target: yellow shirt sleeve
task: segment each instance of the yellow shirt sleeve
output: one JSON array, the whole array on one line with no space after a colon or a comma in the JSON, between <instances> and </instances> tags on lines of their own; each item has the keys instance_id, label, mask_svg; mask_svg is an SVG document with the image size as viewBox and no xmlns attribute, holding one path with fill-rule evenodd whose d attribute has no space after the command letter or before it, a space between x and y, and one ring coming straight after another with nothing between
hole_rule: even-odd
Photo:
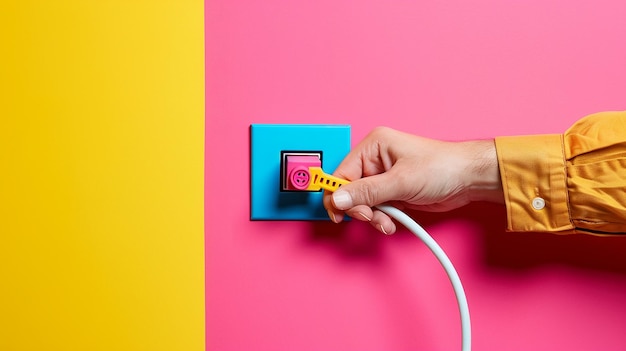
<instances>
[{"instance_id":1,"label":"yellow shirt sleeve","mask_svg":"<svg viewBox=\"0 0 626 351\"><path fill-rule=\"evenodd\" d=\"M597 113L579 120L563 134L497 137L495 141L507 212L507 231L531 231L540 232L606 234L626 234L626 111Z\"/></svg>"}]
</instances>

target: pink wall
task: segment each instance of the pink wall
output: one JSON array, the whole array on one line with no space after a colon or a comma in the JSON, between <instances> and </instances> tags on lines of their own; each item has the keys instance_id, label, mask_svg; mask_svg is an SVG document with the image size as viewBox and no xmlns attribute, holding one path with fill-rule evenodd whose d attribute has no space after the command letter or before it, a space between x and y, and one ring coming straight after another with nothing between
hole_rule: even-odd
<instances>
[{"instance_id":1,"label":"pink wall","mask_svg":"<svg viewBox=\"0 0 626 351\"><path fill-rule=\"evenodd\" d=\"M421 135L444 139L484 138L499 135L561 132L581 116L598 111L626 109L626 2L617 0L592 1L389 1L367 0L242 1L206 0L206 316L207 350L452 350L460 348L460 326L452 289L439 264L418 240L405 231L387 238L362 223L249 222L249 124L254 123L339 123L352 125L354 144L376 125L386 125ZM505 217L502 207L474 205L448 214L413 213L449 254L466 286L473 320L474 350L626 350L626 238L504 233ZM225 166L240 172L220 172Z\"/></svg>"}]
</instances>

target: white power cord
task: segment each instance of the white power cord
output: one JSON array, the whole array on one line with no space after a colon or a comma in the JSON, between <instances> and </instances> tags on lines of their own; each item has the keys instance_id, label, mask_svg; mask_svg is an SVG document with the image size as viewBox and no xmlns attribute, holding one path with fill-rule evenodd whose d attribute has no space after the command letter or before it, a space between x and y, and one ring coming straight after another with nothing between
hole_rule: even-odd
<instances>
[{"instance_id":1,"label":"white power cord","mask_svg":"<svg viewBox=\"0 0 626 351\"><path fill-rule=\"evenodd\" d=\"M420 239L433 253L442 265L452 284L457 300L460 312L462 332L462 351L471 351L471 330L469 310L466 296L460 279L452 263L443 250L431 236L418 224L411 218L403 212L394 207L387 205L378 205L377 208L395 219L402 224ZM339 178L324 172L321 167L313 166L308 166L308 172L302 174L306 176L306 182L302 184L292 184L298 189L303 190L316 191L322 189L333 192L343 185L348 184L348 180Z\"/></svg>"},{"instance_id":2,"label":"white power cord","mask_svg":"<svg viewBox=\"0 0 626 351\"><path fill-rule=\"evenodd\" d=\"M443 250L431 236L417 223L405 213L394 207L387 205L378 205L377 208L388 215L392 217L402 224L422 241L429 248L439 261L447 274L452 285L455 293L459 308L461 320L462 334L462 351L471 351L471 327L469 309L467 299L459 276L450 260Z\"/></svg>"}]
</instances>

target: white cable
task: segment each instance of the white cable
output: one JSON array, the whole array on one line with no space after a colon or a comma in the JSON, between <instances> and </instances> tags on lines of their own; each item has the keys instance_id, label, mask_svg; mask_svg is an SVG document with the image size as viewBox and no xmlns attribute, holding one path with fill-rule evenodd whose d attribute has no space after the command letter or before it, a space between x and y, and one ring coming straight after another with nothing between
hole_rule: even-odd
<instances>
[{"instance_id":1,"label":"white cable","mask_svg":"<svg viewBox=\"0 0 626 351\"><path fill-rule=\"evenodd\" d=\"M398 221L419 238L433 253L439 261L447 274L452 285L455 293L459 308L461 320L462 336L462 351L471 351L471 328L469 310L467 299L459 276L450 260L441 247L437 243L422 227L406 214L394 207L387 205L378 205L377 208Z\"/></svg>"}]
</instances>

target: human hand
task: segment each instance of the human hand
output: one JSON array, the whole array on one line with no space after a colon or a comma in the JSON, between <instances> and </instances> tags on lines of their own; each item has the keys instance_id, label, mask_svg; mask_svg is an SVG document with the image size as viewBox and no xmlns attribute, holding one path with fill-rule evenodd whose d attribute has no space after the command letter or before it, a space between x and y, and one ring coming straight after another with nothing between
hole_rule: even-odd
<instances>
[{"instance_id":1,"label":"human hand","mask_svg":"<svg viewBox=\"0 0 626 351\"><path fill-rule=\"evenodd\" d=\"M345 213L356 219L369 222L382 233L393 234L397 229L390 217L373 207L379 204L388 203L401 209L405 208L437 212L451 210L465 205L472 201L504 202L494 142L490 140L455 142L448 142L429 139L401 132L385 127L378 127L362 140L345 158L333 174L337 176L352 181L333 193L325 192L323 199L324 205L332 221L338 223L342 221Z\"/></svg>"}]
</instances>

